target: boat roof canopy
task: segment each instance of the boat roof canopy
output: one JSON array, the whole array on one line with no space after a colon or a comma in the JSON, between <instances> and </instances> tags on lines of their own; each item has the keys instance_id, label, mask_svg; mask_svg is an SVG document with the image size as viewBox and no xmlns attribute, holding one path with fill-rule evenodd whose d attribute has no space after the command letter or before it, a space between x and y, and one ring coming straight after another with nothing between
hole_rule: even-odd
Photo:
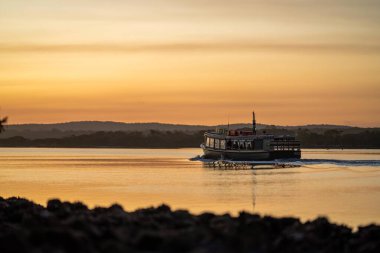
<instances>
[{"instance_id":1,"label":"boat roof canopy","mask_svg":"<svg viewBox=\"0 0 380 253\"><path fill-rule=\"evenodd\" d=\"M246 135L234 135L222 134L214 132L206 132L205 135L207 137L219 139L230 139L243 140L252 139L250 140L257 139L273 139L274 137L274 135L252 135L254 134Z\"/></svg>"},{"instance_id":2,"label":"boat roof canopy","mask_svg":"<svg viewBox=\"0 0 380 253\"><path fill-rule=\"evenodd\" d=\"M209 132L207 132L204 134L206 137L218 139L237 140L248 140L263 139L282 140L295 140L295 137L290 135L271 135L267 134L257 135L249 134L251 135L230 135L226 132L227 133Z\"/></svg>"}]
</instances>

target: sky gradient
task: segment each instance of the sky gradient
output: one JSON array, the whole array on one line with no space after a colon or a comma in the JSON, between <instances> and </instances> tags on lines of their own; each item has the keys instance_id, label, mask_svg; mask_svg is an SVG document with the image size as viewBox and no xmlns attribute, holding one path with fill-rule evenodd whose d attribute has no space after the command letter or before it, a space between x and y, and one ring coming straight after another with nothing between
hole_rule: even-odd
<instances>
[{"instance_id":1,"label":"sky gradient","mask_svg":"<svg viewBox=\"0 0 380 253\"><path fill-rule=\"evenodd\" d=\"M107 120L129 122L160 122L194 124L225 124L229 116L231 122L249 122L251 110L255 109L258 122L270 124L293 125L324 123L375 127L380 125L380 2L376 0L233 0L206 1L196 0L115 0L111 1L89 0L14 0L0 2L0 114L10 115L10 123L45 123L84 120Z\"/></svg>"}]
</instances>

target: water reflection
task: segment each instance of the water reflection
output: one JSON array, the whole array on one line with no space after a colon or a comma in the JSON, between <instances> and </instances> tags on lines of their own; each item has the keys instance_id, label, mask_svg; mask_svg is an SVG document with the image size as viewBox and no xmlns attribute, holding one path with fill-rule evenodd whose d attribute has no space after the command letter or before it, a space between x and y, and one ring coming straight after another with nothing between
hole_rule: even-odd
<instances>
[{"instance_id":1,"label":"water reflection","mask_svg":"<svg viewBox=\"0 0 380 253\"><path fill-rule=\"evenodd\" d=\"M6 197L15 196L26 197L45 205L47 199L58 197L70 201L85 201L89 206L108 205L117 202L121 204L128 210L166 203L175 208L186 208L196 213L207 211L236 214L242 211L255 212L280 216L288 215L300 217L304 220L314 218L319 215L326 215L335 221L353 225L380 222L380 167L375 164L380 160L380 151L340 153L346 151L323 151L318 155L318 150L303 151L305 163L295 166L283 167L263 165L256 165L252 167L228 167L210 166L200 161L191 161L188 157L195 157L200 154L200 149L156 150L99 149L0 149L0 196ZM321 160L353 160L376 161L367 165L322 163ZM319 163L305 161L319 159Z\"/></svg>"},{"instance_id":2,"label":"water reflection","mask_svg":"<svg viewBox=\"0 0 380 253\"><path fill-rule=\"evenodd\" d=\"M255 212L256 202L256 186L257 188L256 175L254 170L252 173L252 207L253 207L252 211Z\"/></svg>"}]
</instances>

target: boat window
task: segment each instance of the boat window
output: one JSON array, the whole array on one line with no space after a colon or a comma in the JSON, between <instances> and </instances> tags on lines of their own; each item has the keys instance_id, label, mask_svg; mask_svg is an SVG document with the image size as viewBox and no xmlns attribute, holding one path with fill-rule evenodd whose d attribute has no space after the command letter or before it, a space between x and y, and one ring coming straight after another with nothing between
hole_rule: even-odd
<instances>
[{"instance_id":1,"label":"boat window","mask_svg":"<svg viewBox=\"0 0 380 253\"><path fill-rule=\"evenodd\" d=\"M233 147L232 141L231 140L227 140L226 143L226 149L232 149Z\"/></svg>"},{"instance_id":2,"label":"boat window","mask_svg":"<svg viewBox=\"0 0 380 253\"><path fill-rule=\"evenodd\" d=\"M215 143L213 144L215 144L215 148L218 149L220 148L219 143L219 139L215 139Z\"/></svg>"},{"instance_id":3,"label":"boat window","mask_svg":"<svg viewBox=\"0 0 380 253\"><path fill-rule=\"evenodd\" d=\"M226 147L226 141L224 140L220 140L220 149L225 149Z\"/></svg>"},{"instance_id":4,"label":"boat window","mask_svg":"<svg viewBox=\"0 0 380 253\"><path fill-rule=\"evenodd\" d=\"M254 149L261 150L259 149L263 149L263 140L261 139L255 140L255 141L254 145L255 143Z\"/></svg>"},{"instance_id":5,"label":"boat window","mask_svg":"<svg viewBox=\"0 0 380 253\"><path fill-rule=\"evenodd\" d=\"M206 146L209 147L210 147L210 139L211 138L207 137Z\"/></svg>"},{"instance_id":6,"label":"boat window","mask_svg":"<svg viewBox=\"0 0 380 253\"><path fill-rule=\"evenodd\" d=\"M214 139L212 138L210 138L210 144L209 142L210 145L209 146L213 148L214 146Z\"/></svg>"}]
</instances>

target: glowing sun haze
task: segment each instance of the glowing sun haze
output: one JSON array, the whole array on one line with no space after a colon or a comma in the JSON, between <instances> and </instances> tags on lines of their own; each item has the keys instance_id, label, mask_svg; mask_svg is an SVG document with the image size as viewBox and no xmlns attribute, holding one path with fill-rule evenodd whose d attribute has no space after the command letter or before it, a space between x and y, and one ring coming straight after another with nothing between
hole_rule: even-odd
<instances>
[{"instance_id":1,"label":"glowing sun haze","mask_svg":"<svg viewBox=\"0 0 380 253\"><path fill-rule=\"evenodd\" d=\"M209 0L101 0L14 0L0 2L0 98L1 114L10 115L11 123L54 122L85 120L106 120L130 122L162 122L196 124L212 124L225 123L229 114L230 122L249 122L251 109L255 109L259 123L291 125L317 123L342 124L364 126L380 126L380 0Z\"/></svg>"}]
</instances>

